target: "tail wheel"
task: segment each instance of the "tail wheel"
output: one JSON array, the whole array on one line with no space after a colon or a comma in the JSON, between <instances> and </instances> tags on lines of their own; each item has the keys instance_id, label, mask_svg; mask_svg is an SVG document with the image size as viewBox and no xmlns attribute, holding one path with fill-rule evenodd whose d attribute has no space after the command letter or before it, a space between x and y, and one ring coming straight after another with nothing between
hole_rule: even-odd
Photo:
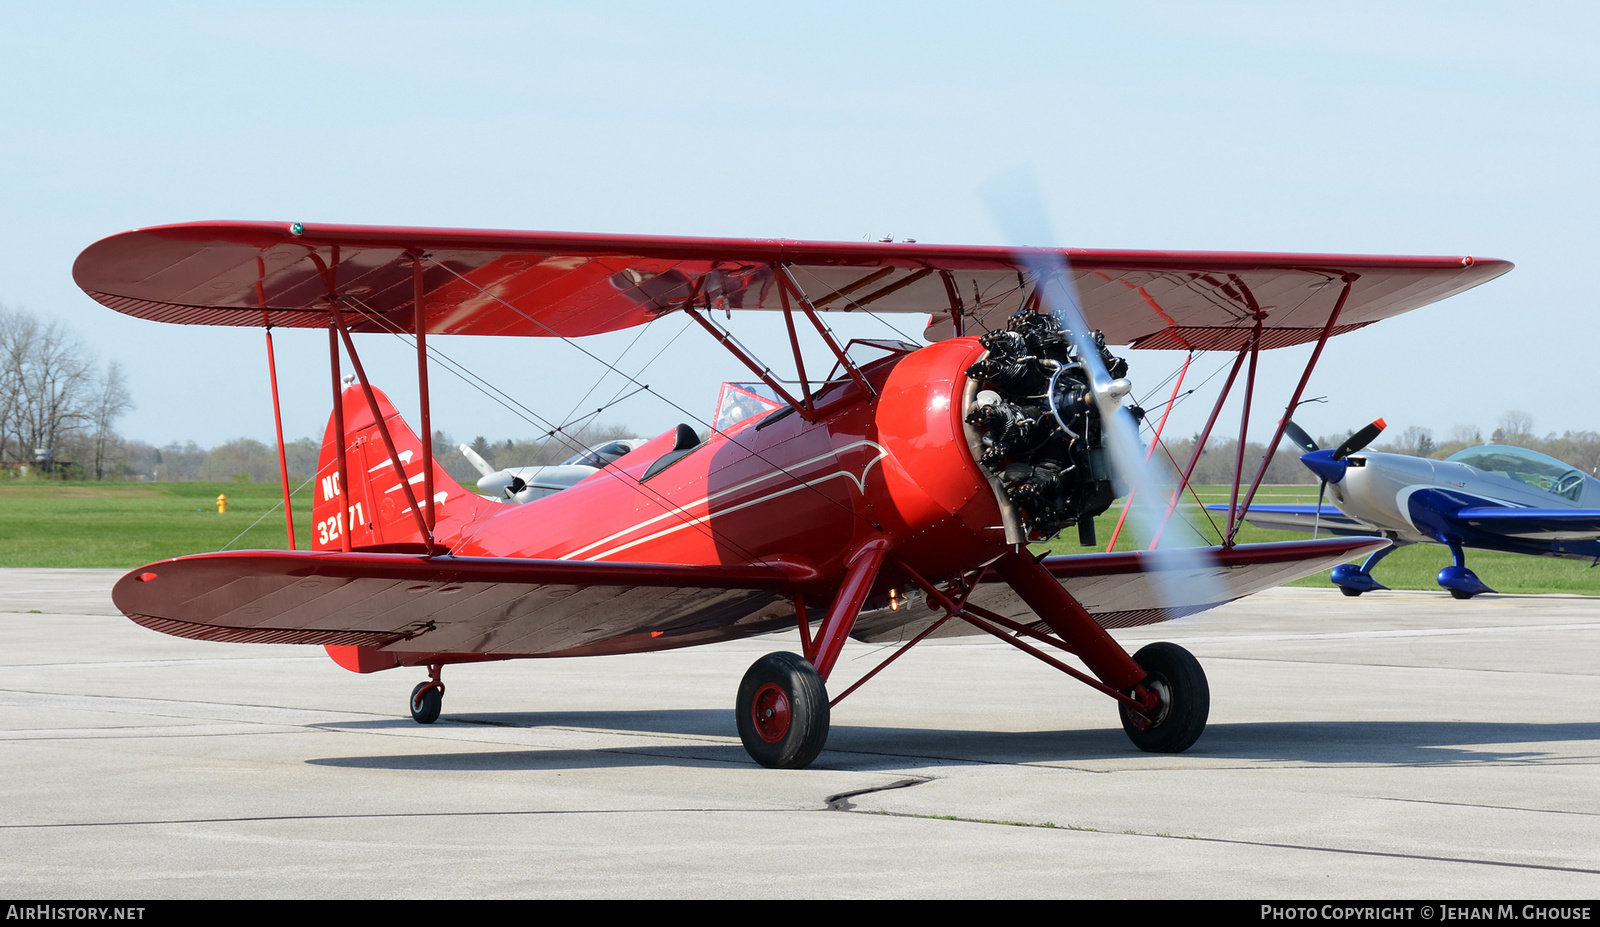
<instances>
[{"instance_id":1,"label":"tail wheel","mask_svg":"<svg viewBox=\"0 0 1600 927\"><path fill-rule=\"evenodd\" d=\"M1161 642L1147 645L1132 657L1148 674L1142 687L1156 696L1156 702L1148 716L1135 711L1126 705L1120 705L1121 720L1128 737L1142 751L1158 753L1180 753L1192 746L1203 733L1209 714L1209 687L1203 670L1198 661L1185 649L1172 643Z\"/></svg>"},{"instance_id":2,"label":"tail wheel","mask_svg":"<svg viewBox=\"0 0 1600 927\"><path fill-rule=\"evenodd\" d=\"M430 724L438 720L442 707L442 686L432 680L418 684L413 690L410 700L411 715L418 724Z\"/></svg>"},{"instance_id":3,"label":"tail wheel","mask_svg":"<svg viewBox=\"0 0 1600 927\"><path fill-rule=\"evenodd\" d=\"M801 769L812 763L822 750L828 736L830 711L824 683L810 662L792 652L778 652L764 656L749 668L739 686L735 708L737 728L744 746L752 758L767 768Z\"/></svg>"}]
</instances>

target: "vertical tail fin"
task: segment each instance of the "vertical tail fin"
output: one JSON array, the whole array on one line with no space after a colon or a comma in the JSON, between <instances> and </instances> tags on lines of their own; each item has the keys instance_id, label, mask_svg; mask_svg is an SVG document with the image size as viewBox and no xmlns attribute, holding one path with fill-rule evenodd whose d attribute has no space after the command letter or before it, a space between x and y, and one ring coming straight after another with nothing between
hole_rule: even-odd
<instances>
[{"instance_id":1,"label":"vertical tail fin","mask_svg":"<svg viewBox=\"0 0 1600 927\"><path fill-rule=\"evenodd\" d=\"M314 499L312 550L341 550L347 539L352 548L422 545L425 541L403 487L408 484L417 503L426 511L420 439L401 418L383 392L373 390L382 417L398 452L403 473L397 473L362 388L352 385L342 395L348 487L340 485L334 418L330 416L319 460ZM434 513L434 544L448 547L492 502L467 491L434 462L433 471Z\"/></svg>"}]
</instances>

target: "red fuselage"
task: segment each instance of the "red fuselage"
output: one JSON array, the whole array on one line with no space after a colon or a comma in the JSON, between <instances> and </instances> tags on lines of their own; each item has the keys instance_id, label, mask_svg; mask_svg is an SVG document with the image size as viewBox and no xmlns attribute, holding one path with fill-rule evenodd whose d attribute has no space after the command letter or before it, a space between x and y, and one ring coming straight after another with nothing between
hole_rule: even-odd
<instances>
[{"instance_id":1,"label":"red fuselage","mask_svg":"<svg viewBox=\"0 0 1600 927\"><path fill-rule=\"evenodd\" d=\"M989 482L972 457L963 420L967 369L984 351L975 338L959 338L879 360L863 369L875 397L846 379L818 398L823 415L810 423L797 413L779 411L731 432L719 433L657 473L645 474L672 447L673 435L663 435L574 487L522 506L500 506L448 541L457 555L651 563L744 565L782 563L816 571L818 593L837 585L848 555L872 538L887 538L896 558L932 579L972 569L1001 554L1006 546L999 505Z\"/></svg>"}]
</instances>

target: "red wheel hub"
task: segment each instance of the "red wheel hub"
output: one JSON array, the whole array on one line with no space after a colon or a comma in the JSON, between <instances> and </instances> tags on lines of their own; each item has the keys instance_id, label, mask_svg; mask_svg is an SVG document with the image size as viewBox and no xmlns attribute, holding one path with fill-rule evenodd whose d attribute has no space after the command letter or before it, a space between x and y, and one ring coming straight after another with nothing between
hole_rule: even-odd
<instances>
[{"instance_id":1,"label":"red wheel hub","mask_svg":"<svg viewBox=\"0 0 1600 927\"><path fill-rule=\"evenodd\" d=\"M752 716L756 733L766 743L776 743L782 740L789 731L791 722L791 709L788 695L781 687L773 683L766 683L758 689L752 702Z\"/></svg>"},{"instance_id":2,"label":"red wheel hub","mask_svg":"<svg viewBox=\"0 0 1600 927\"><path fill-rule=\"evenodd\" d=\"M1165 680L1157 678L1141 684L1134 689L1131 695L1143 705L1142 709L1133 719L1134 724L1141 730L1148 730L1163 721L1169 709L1168 700L1170 696Z\"/></svg>"}]
</instances>

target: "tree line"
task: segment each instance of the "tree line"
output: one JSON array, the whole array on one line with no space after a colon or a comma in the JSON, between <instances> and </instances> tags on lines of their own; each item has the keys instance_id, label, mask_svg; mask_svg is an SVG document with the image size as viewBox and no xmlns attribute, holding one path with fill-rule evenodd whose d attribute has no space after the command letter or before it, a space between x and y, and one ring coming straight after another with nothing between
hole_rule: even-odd
<instances>
[{"instance_id":1,"label":"tree line","mask_svg":"<svg viewBox=\"0 0 1600 927\"><path fill-rule=\"evenodd\" d=\"M114 361L102 367L80 338L57 320L45 321L32 313L0 306L0 467L17 476L32 471L71 478L121 478L124 446L114 427L116 420L134 407L121 367Z\"/></svg>"},{"instance_id":2,"label":"tree line","mask_svg":"<svg viewBox=\"0 0 1600 927\"><path fill-rule=\"evenodd\" d=\"M157 447L136 440L122 443L121 479L141 481L279 482L280 468L276 447L251 438L239 438L209 449L201 448L193 441ZM492 442L480 435L468 445L494 469L556 464L574 455L579 448L632 434L628 428L616 424L587 427L569 436ZM436 458L445 471L464 486L472 487L481 475L446 432L436 429L433 441ZM285 459L291 484L297 485L312 478L319 463L321 441L307 437L285 444Z\"/></svg>"},{"instance_id":3,"label":"tree line","mask_svg":"<svg viewBox=\"0 0 1600 927\"><path fill-rule=\"evenodd\" d=\"M278 481L279 475L276 447L245 437L206 450L191 442L158 448L136 441L122 443L125 479L169 481ZM1532 433L1532 417L1522 412L1510 412L1486 440L1476 426L1458 426L1442 441L1435 440L1431 429L1411 425L1386 442L1375 442L1370 450L1441 459L1465 448L1487 443L1518 445L1543 452L1592 474L1600 467L1600 432L1572 431L1540 438ZM574 454L576 448L634 434L622 425L599 425L562 438L505 439L491 442L481 435L468 444L493 468L556 464ZM1231 484L1237 459L1237 438L1212 435L1190 478L1194 484ZM1301 449L1283 440L1264 476L1265 484L1308 484L1316 481L1300 462ZM447 433L435 430L434 451L441 466L462 484L471 487L480 476ZM1197 436L1161 442L1150 460L1157 473L1171 482L1187 463ZM311 478L317 465L321 442L304 437L285 446L291 482L297 484ZM1265 452L1264 441L1246 442L1243 480L1250 481ZM1349 435L1316 437L1319 447L1336 448Z\"/></svg>"},{"instance_id":4,"label":"tree line","mask_svg":"<svg viewBox=\"0 0 1600 927\"><path fill-rule=\"evenodd\" d=\"M1486 439L1476 425L1456 425L1442 441L1436 441L1431 429L1414 426L1408 427L1387 443L1374 445L1374 450L1440 459L1446 458L1464 449L1485 444L1509 445L1531 449L1558 459L1590 475L1600 475L1600 433L1590 430L1566 431L1558 435L1552 432L1540 438L1534 431L1534 417L1526 411L1512 409L1501 416L1498 425Z\"/></svg>"},{"instance_id":5,"label":"tree line","mask_svg":"<svg viewBox=\"0 0 1600 927\"><path fill-rule=\"evenodd\" d=\"M1498 426L1486 439L1476 425L1457 425L1440 441L1429 427L1409 426L1369 447L1373 451L1439 459L1443 459L1469 447L1491 444L1519 446L1549 455L1589 474L1600 475L1600 433L1585 430L1535 435L1532 415L1525 411L1513 410L1502 415ZM1191 476L1192 484L1232 484L1237 457L1237 438L1211 436ZM1316 480L1298 460L1304 450L1283 439L1262 482L1269 484L1308 484ZM1151 464L1171 482L1188 462L1198 436L1163 442L1152 456ZM1265 453L1264 442L1246 441L1243 480L1248 484ZM1321 448L1336 448L1346 440L1347 434L1314 438Z\"/></svg>"},{"instance_id":6,"label":"tree line","mask_svg":"<svg viewBox=\"0 0 1600 927\"><path fill-rule=\"evenodd\" d=\"M134 407L123 372L114 360L102 366L76 335L58 321L46 321L29 312L0 306L0 476L42 475L58 479L157 481L278 481L279 469L276 447L245 437L206 450L191 442L158 446L122 438L114 428L117 419ZM1476 425L1458 425L1440 441L1428 427L1409 426L1371 449L1437 459L1483 443L1516 445L1542 452L1591 474L1600 474L1600 432L1574 431L1537 437L1531 415L1524 411L1508 411L1486 441ZM470 445L492 468L559 464L580 448L633 434L625 425L597 425L574 434L492 442L479 435ZM1207 443L1190 480L1199 484L1231 484L1237 460L1237 439L1214 435ZM1298 461L1301 449L1282 442L1264 476L1267 484L1303 484L1314 480ZM480 475L445 432L435 431L434 446L439 463L458 481L472 486ZM321 442L308 437L284 445L291 483L311 479L318 462ZM1172 481L1187 462L1198 436L1163 443L1152 456L1152 464ZM1245 444L1244 479L1251 479L1266 450L1258 440ZM1338 447L1346 435L1318 437L1320 447Z\"/></svg>"},{"instance_id":7,"label":"tree line","mask_svg":"<svg viewBox=\"0 0 1600 927\"><path fill-rule=\"evenodd\" d=\"M102 366L77 335L58 320L45 320L28 311L0 306L0 479L26 477L70 480L276 482L281 478L276 446L244 437L207 449L190 440L160 447L123 437L114 429L118 418L135 407L122 368L114 360ZM480 435L470 446L495 468L559 464L583 447L632 434L624 425L598 425L564 436L491 442ZM437 430L433 439L438 461L455 479L471 487L481 475L447 434ZM317 467L321 441L307 437L284 445L289 477L294 484L310 479Z\"/></svg>"}]
</instances>

